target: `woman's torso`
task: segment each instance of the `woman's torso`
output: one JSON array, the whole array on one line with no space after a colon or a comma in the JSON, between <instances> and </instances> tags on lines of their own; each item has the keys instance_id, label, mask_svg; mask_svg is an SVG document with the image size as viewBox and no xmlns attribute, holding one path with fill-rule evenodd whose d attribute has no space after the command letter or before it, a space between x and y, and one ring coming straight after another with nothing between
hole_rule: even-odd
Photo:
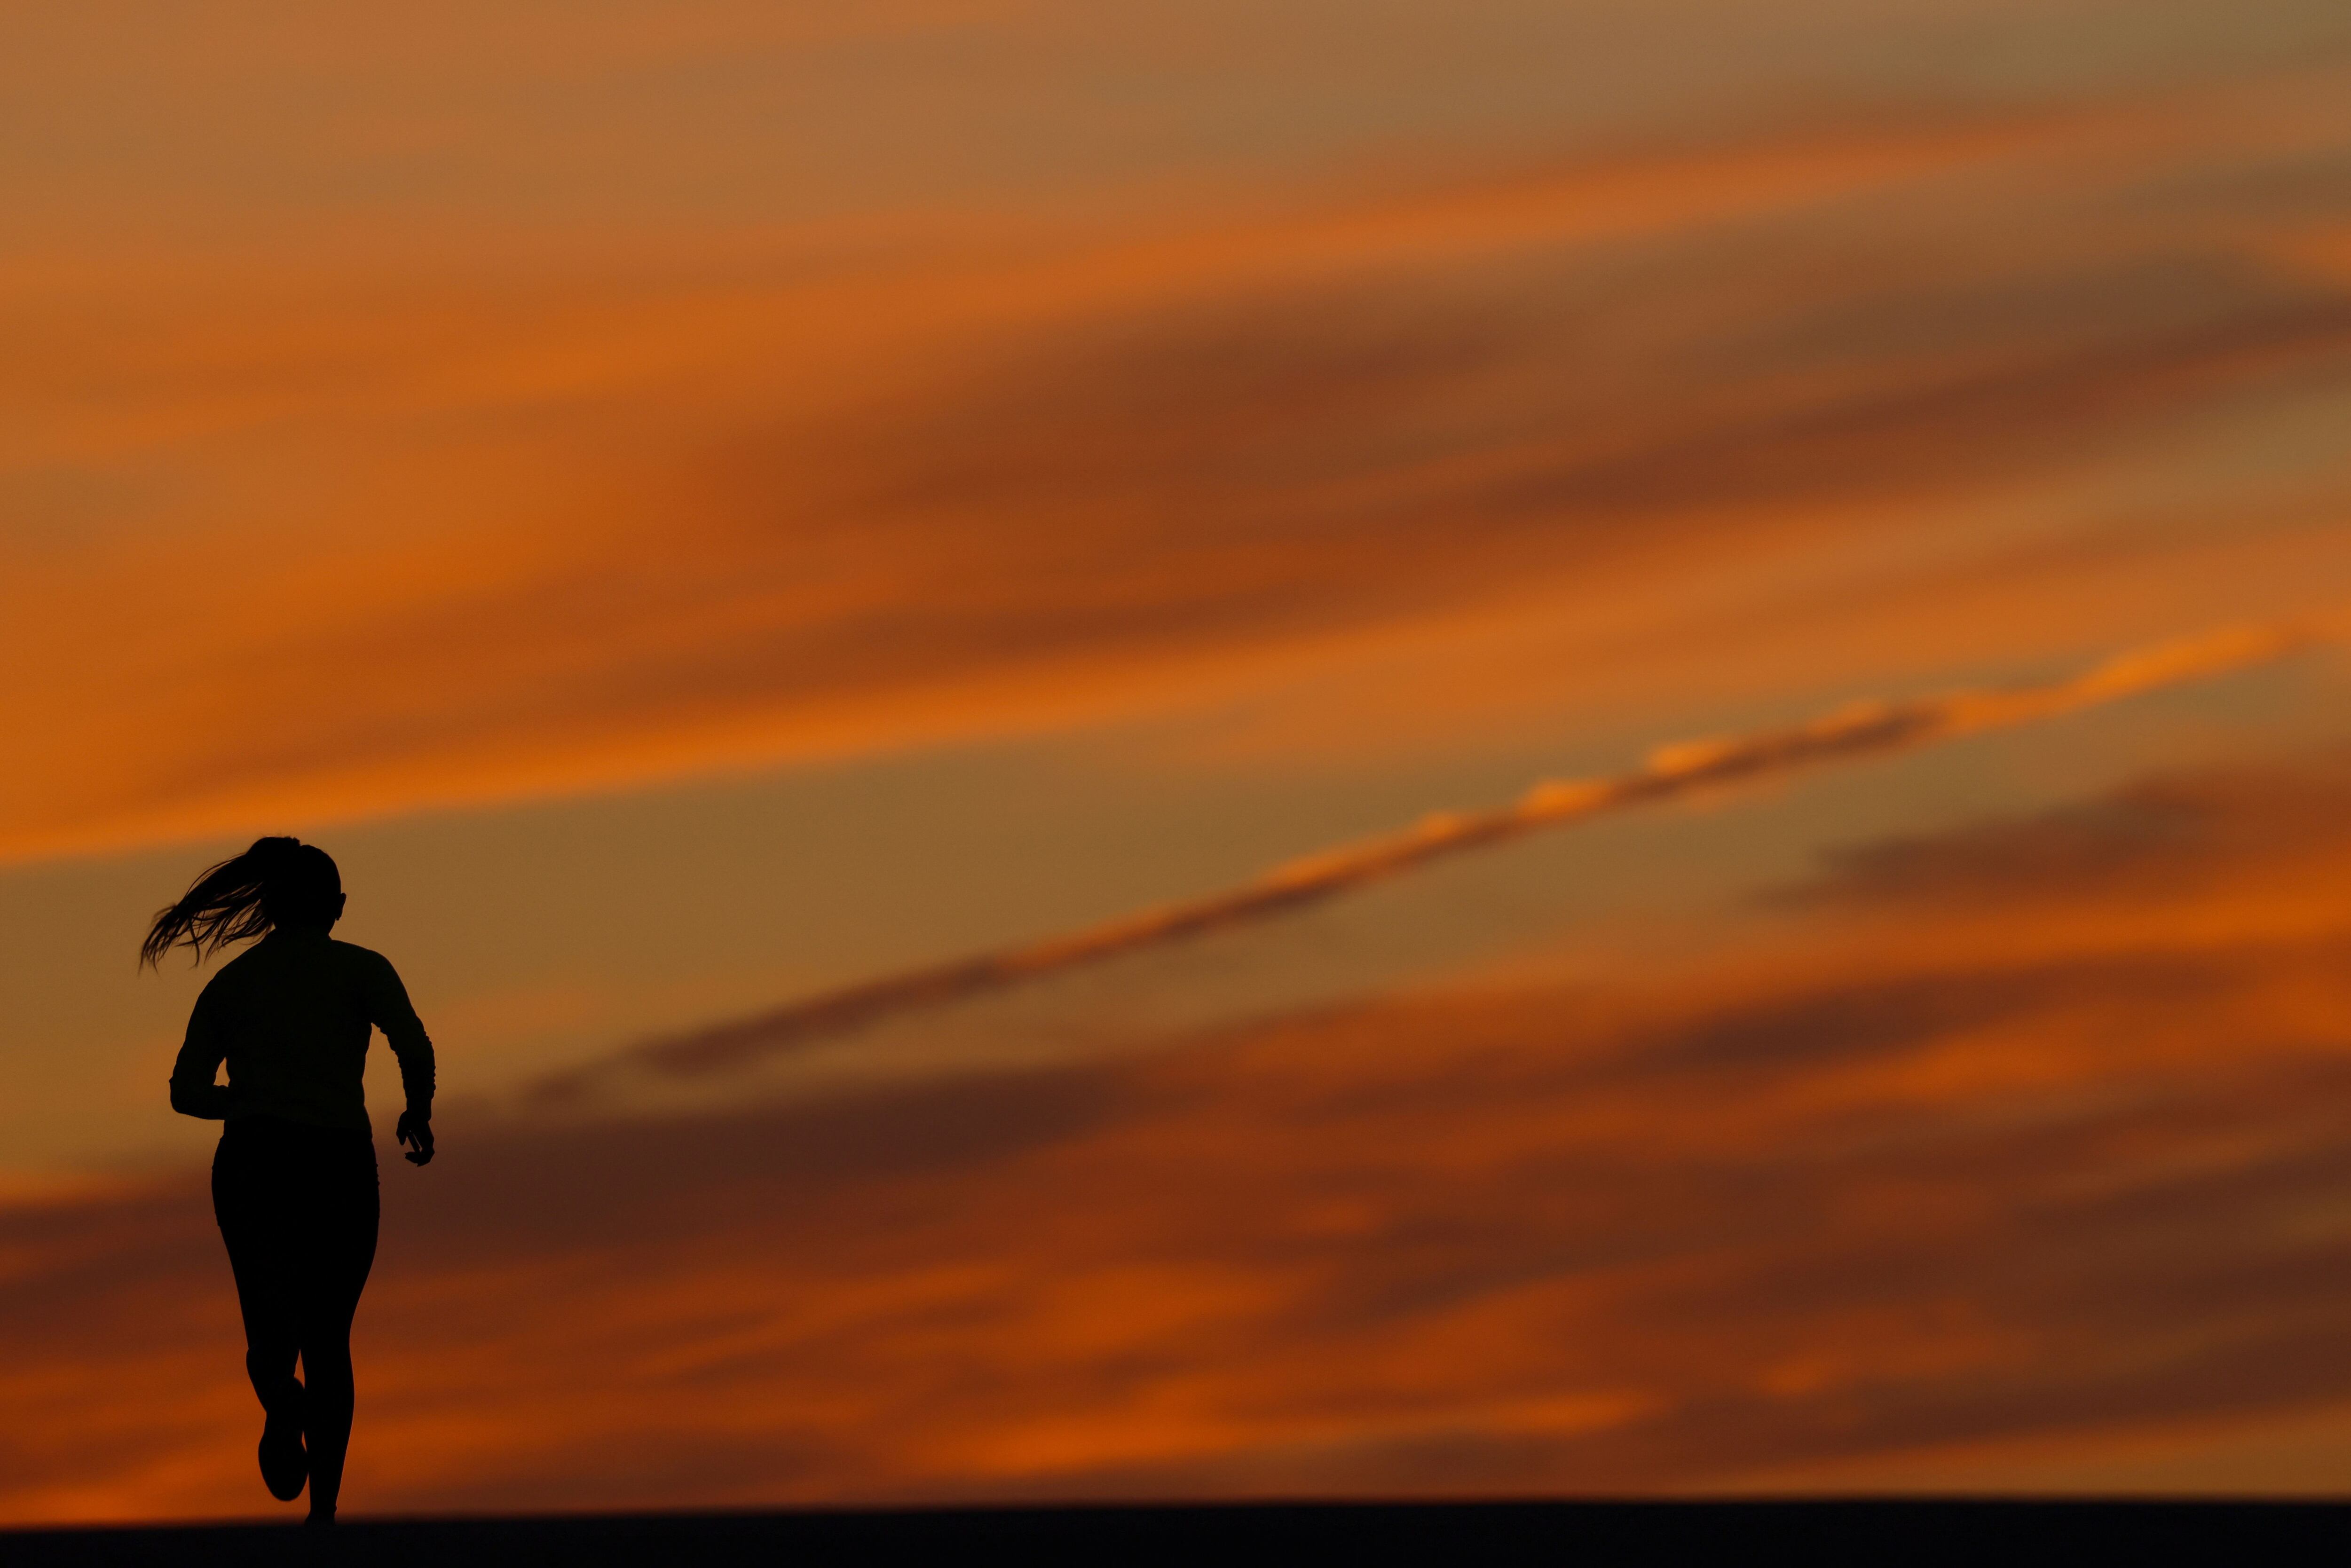
<instances>
[{"instance_id":1,"label":"woman's torso","mask_svg":"<svg viewBox=\"0 0 2351 1568\"><path fill-rule=\"evenodd\" d=\"M369 967L383 961L368 950L319 934L275 932L222 967L199 1001L226 1061L232 1117L266 1116L321 1127L369 1129L362 1080L371 1028Z\"/></svg>"}]
</instances>

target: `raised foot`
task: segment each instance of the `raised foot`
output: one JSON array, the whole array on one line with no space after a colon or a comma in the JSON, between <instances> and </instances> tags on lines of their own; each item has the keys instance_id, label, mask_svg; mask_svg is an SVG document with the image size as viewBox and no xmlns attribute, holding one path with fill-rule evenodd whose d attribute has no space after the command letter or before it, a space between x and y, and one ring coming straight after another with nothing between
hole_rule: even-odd
<instances>
[{"instance_id":1,"label":"raised foot","mask_svg":"<svg viewBox=\"0 0 2351 1568\"><path fill-rule=\"evenodd\" d=\"M308 1458L299 1424L295 1420L267 1420L257 1450L259 1467L266 1485L273 1496L282 1501L291 1501L301 1494L308 1480Z\"/></svg>"}]
</instances>

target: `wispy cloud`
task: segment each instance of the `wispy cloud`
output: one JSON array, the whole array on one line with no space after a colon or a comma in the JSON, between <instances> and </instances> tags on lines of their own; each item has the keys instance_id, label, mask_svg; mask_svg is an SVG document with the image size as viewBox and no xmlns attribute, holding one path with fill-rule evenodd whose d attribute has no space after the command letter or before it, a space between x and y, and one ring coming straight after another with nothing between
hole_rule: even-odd
<instances>
[{"instance_id":1,"label":"wispy cloud","mask_svg":"<svg viewBox=\"0 0 2351 1568\"><path fill-rule=\"evenodd\" d=\"M2343 141L2342 95L2275 81L2205 96L2150 92L2053 109L1876 114L1562 156L1459 155L1442 169L1266 201L1223 189L1151 213L1059 228L921 214L731 238L692 265L588 242L549 276L444 272L395 283L343 262L265 272L19 278L0 311L27 348L0 370L12 569L0 582L0 653L28 672L0 753L0 859L22 860L257 827L556 794L1166 711L1274 685L1301 666L1541 593L1557 624L1676 587L1698 562L1786 589L1788 538L1827 528L1811 569L1952 548L1937 507L2178 455L2256 400L2324 399L2351 366L2351 318L2339 273L2296 256L2332 211L2293 182ZM2351 488L2338 447L2315 440L2288 463L2230 468L2227 512L2190 508L2194 527L2246 538L2279 489L2308 510ZM2074 632L2002 657L2144 635L2161 620L2116 615L2086 597ZM2267 613L2308 571L2209 612ZM2168 183L2187 159L2222 194L2185 204Z\"/></svg>"},{"instance_id":2,"label":"wispy cloud","mask_svg":"<svg viewBox=\"0 0 2351 1568\"><path fill-rule=\"evenodd\" d=\"M611 1085L632 1070L678 1077L736 1067L886 1018L997 990L1144 949L1293 912L1446 857L1710 789L1749 784L1820 766L1890 754L1958 737L2025 724L2274 661L2309 644L2314 632L2255 626L2123 653L2075 676L2044 685L1959 690L1904 701L1855 703L1800 726L1662 746L1636 770L1606 778L1540 781L1510 805L1487 810L1434 812L1407 830L1288 861L1238 888L1146 910L1080 931L894 974L820 995L750 1019L635 1048L621 1056L543 1079L532 1092L540 1101L560 1101Z\"/></svg>"}]
</instances>

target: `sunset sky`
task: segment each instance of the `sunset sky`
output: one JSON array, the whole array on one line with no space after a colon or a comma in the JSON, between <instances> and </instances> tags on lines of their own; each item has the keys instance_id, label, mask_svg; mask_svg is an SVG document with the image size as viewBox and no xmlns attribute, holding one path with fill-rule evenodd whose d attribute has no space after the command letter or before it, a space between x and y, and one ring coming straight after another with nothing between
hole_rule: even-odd
<instances>
[{"instance_id":1,"label":"sunset sky","mask_svg":"<svg viewBox=\"0 0 2351 1568\"><path fill-rule=\"evenodd\" d=\"M344 1504L353 1513L965 1499L1907 1490L2351 1490L2351 12L2337 0L1183 0L166 5L104 0L14 17L0 61L0 1522L260 1514L234 1295L204 1189L213 1127L172 1114L162 1083L204 969L132 970L152 913L258 832L299 832L340 861L354 940L395 961L441 1051L440 1157L420 1172L382 1153L385 1237L356 1336L360 1408ZM1550 780L1651 775L1837 714L1973 712L2143 650L2190 648L2175 674L1607 810L1361 880L1327 899L936 996L937 967L1115 930L1384 834L1441 834ZM808 1030L787 1009L869 984L891 1005ZM381 1142L399 1091L382 1060L369 1079Z\"/></svg>"}]
</instances>

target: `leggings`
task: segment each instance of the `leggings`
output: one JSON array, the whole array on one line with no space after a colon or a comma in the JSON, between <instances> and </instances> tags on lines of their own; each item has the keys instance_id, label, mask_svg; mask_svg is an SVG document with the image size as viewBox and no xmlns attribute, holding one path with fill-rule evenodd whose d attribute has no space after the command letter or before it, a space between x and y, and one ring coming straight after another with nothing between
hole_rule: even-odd
<instances>
[{"instance_id":1,"label":"leggings","mask_svg":"<svg viewBox=\"0 0 2351 1568\"><path fill-rule=\"evenodd\" d=\"M332 1514L338 1499L355 1404L349 1333L376 1249L380 1209L373 1142L366 1132L319 1127L251 1115L228 1121L213 1165L214 1207L236 1283L247 1346L246 1370L266 1413L274 1420L294 1420L306 1434L312 1511ZM305 1382L295 1377L298 1356Z\"/></svg>"}]
</instances>

